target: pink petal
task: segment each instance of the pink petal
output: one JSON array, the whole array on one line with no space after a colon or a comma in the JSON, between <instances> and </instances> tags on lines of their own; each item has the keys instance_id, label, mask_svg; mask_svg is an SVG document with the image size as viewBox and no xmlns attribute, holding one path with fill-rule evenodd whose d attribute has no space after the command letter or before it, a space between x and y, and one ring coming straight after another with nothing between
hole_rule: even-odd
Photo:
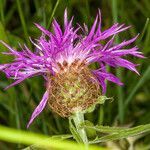
<instances>
[{"instance_id":1,"label":"pink petal","mask_svg":"<svg viewBox=\"0 0 150 150\"><path fill-rule=\"evenodd\" d=\"M48 91L46 91L43 96L42 100L41 101L32 114L32 115L28 124L27 123L27 127L28 129L30 125L33 121L42 111L45 107L47 103L49 95Z\"/></svg>"}]
</instances>

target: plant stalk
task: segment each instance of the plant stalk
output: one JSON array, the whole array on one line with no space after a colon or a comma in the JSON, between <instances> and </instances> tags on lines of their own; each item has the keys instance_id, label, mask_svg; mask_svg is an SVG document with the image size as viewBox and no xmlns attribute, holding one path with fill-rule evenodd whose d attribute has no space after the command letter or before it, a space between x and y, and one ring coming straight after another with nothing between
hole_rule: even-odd
<instances>
[{"instance_id":1,"label":"plant stalk","mask_svg":"<svg viewBox=\"0 0 150 150\"><path fill-rule=\"evenodd\" d=\"M88 140L86 132L84 128L80 128L81 123L84 123L84 114L82 112L79 111L75 112L75 113L73 117L73 120L78 133L81 138L83 142L86 146L87 150L88 148Z\"/></svg>"}]
</instances>

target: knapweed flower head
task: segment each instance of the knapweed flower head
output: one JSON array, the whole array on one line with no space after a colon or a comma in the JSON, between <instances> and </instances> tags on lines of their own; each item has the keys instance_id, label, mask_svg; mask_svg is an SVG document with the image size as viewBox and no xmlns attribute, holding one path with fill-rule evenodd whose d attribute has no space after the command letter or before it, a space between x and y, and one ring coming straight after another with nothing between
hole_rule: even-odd
<instances>
[{"instance_id":1,"label":"knapweed flower head","mask_svg":"<svg viewBox=\"0 0 150 150\"><path fill-rule=\"evenodd\" d=\"M108 29L104 31L101 30L101 15L99 11L93 24L89 31L88 28L85 24L82 28L79 24L76 29L72 24L73 16L69 22L67 15L67 10L65 10L64 17L64 26L62 30L61 27L55 19L52 24L53 32L48 31L43 27L37 24L35 24L37 28L41 30L42 34L40 38L36 39L36 42L31 40L35 47L35 52L33 52L25 45L23 46L21 51L17 51L9 46L5 43L1 41L9 50L10 52L4 54L12 55L15 56L14 62L9 63L0 65L0 70L4 72L7 76L9 78L16 80L15 82L8 86L9 87L13 86L19 83L28 78L39 75L43 76L46 82L46 90L41 101L34 111L28 124L28 127L32 122L41 112L45 107L48 104L53 111L64 117L67 117L73 114L78 109L82 110L86 109L92 105L97 101L98 97L106 92L106 87L105 80L108 80L122 86L122 82L114 75L106 71L106 65L108 65L115 68L119 67L123 67L135 72L138 74L136 69L136 65L122 57L129 55L138 57L143 58L143 54L137 50L139 49L135 46L131 48L124 48L128 46L136 40L137 36L129 40L125 40L119 44L115 44L114 39L115 35L123 31L127 30L129 26L127 27L123 24L119 25L118 22ZM98 63L100 67L94 70L89 68L89 64Z\"/></svg>"}]
</instances>

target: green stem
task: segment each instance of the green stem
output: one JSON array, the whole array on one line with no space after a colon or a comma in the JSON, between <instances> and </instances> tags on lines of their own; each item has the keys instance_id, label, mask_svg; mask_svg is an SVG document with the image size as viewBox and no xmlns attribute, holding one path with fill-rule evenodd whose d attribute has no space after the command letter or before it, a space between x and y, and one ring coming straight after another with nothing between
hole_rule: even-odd
<instances>
[{"instance_id":1,"label":"green stem","mask_svg":"<svg viewBox=\"0 0 150 150\"><path fill-rule=\"evenodd\" d=\"M122 87L118 86L117 87L118 102L118 107L119 119L120 123L123 123L124 121L124 110L123 108L124 104L123 100L124 102L123 97L124 97L123 95L123 91ZM118 14L117 9L118 11L117 6L118 2L117 4L118 1L116 0L112 0L112 11L113 19L114 23L118 22ZM116 73L117 73L117 75L121 80L122 78L122 70L120 69L118 69ZM117 35L116 38L115 42L118 43L119 43L119 39Z\"/></svg>"},{"instance_id":2,"label":"green stem","mask_svg":"<svg viewBox=\"0 0 150 150\"><path fill-rule=\"evenodd\" d=\"M103 125L104 113L104 109L103 105L100 105L99 112L98 124L101 125Z\"/></svg>"},{"instance_id":3,"label":"green stem","mask_svg":"<svg viewBox=\"0 0 150 150\"><path fill-rule=\"evenodd\" d=\"M0 15L1 21L3 25L4 26L5 26L5 22L4 11L4 4L5 6L4 1L1 1L0 4Z\"/></svg>"},{"instance_id":4,"label":"green stem","mask_svg":"<svg viewBox=\"0 0 150 150\"><path fill-rule=\"evenodd\" d=\"M29 47L30 49L31 47L31 45L29 39L27 27L24 16L22 7L21 6L21 1L20 0L16 0L18 9L19 15L23 29L26 40Z\"/></svg>"},{"instance_id":5,"label":"green stem","mask_svg":"<svg viewBox=\"0 0 150 150\"><path fill-rule=\"evenodd\" d=\"M80 128L81 123L85 122L84 121L84 114L81 112L77 111L77 113L76 111L73 117L73 120L75 124L75 126L79 135L81 138L83 142L87 147L88 149L88 140L85 129L84 128Z\"/></svg>"},{"instance_id":6,"label":"green stem","mask_svg":"<svg viewBox=\"0 0 150 150\"><path fill-rule=\"evenodd\" d=\"M60 0L57 0L56 4L55 5L49 20L47 27L48 30L49 28L51 23L56 10L60 2Z\"/></svg>"}]
</instances>

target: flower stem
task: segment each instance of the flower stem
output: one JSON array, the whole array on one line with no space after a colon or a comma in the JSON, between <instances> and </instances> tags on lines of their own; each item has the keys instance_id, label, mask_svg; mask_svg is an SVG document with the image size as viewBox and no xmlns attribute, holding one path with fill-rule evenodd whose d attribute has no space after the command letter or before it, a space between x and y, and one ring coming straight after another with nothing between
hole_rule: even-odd
<instances>
[{"instance_id":1,"label":"flower stem","mask_svg":"<svg viewBox=\"0 0 150 150\"><path fill-rule=\"evenodd\" d=\"M80 128L81 123L85 122L84 121L84 114L81 112L77 111L77 113L76 111L73 117L73 120L75 124L75 126L79 135L81 138L84 144L86 145L86 146L88 150L88 140L85 129L84 128Z\"/></svg>"}]
</instances>

